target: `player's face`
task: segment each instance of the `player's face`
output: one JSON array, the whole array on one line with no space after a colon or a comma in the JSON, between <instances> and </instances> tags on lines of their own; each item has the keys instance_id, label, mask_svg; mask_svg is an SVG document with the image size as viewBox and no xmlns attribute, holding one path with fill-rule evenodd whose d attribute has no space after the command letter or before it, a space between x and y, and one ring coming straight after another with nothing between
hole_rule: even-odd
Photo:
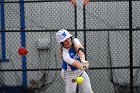
<instances>
[{"instance_id":1,"label":"player's face","mask_svg":"<svg viewBox=\"0 0 140 93\"><path fill-rule=\"evenodd\" d=\"M63 43L65 48L71 48L72 42L71 43L71 38L66 39Z\"/></svg>"}]
</instances>

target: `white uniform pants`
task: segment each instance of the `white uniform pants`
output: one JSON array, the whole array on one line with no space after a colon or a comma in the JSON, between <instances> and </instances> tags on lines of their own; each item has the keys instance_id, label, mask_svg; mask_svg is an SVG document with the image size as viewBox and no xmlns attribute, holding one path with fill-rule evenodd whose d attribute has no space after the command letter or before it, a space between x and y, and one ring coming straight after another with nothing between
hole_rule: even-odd
<instances>
[{"instance_id":1,"label":"white uniform pants","mask_svg":"<svg viewBox=\"0 0 140 93\"><path fill-rule=\"evenodd\" d=\"M65 75L66 88L65 93L76 93L77 83L73 83L72 80L72 79L76 79L80 74L84 79L84 82L80 85L78 85L78 86L80 93L93 93L93 89L92 91L90 80L88 74L84 71L85 72L78 70L74 70L76 71L66 71L65 73L66 77Z\"/></svg>"}]
</instances>

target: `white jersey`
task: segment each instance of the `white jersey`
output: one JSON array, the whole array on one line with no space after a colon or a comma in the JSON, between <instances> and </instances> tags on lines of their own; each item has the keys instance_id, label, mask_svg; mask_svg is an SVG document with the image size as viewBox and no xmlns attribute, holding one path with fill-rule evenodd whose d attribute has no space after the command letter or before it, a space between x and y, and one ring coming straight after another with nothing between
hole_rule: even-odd
<instances>
[{"instance_id":1,"label":"white jersey","mask_svg":"<svg viewBox=\"0 0 140 93\"><path fill-rule=\"evenodd\" d=\"M69 50L65 48L63 48L62 52L63 50L62 55L63 62L62 65L62 69L64 69L66 71L73 71L79 69L73 66L72 65L75 60L79 60L81 63L80 57L81 56L77 55L75 48L70 48ZM73 41L75 47L81 44L79 40L76 38L74 38Z\"/></svg>"}]
</instances>

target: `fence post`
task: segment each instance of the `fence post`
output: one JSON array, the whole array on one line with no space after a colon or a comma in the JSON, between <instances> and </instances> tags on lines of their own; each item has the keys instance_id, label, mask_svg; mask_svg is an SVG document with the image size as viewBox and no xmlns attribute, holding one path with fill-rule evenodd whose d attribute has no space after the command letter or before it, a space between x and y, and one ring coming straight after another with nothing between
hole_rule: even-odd
<instances>
[{"instance_id":1,"label":"fence post","mask_svg":"<svg viewBox=\"0 0 140 93\"><path fill-rule=\"evenodd\" d=\"M129 56L130 54L130 93L133 93L133 42L132 38L133 40L132 26L132 0L129 0L129 48L130 46L129 50L130 48L129 52L130 50Z\"/></svg>"}]
</instances>

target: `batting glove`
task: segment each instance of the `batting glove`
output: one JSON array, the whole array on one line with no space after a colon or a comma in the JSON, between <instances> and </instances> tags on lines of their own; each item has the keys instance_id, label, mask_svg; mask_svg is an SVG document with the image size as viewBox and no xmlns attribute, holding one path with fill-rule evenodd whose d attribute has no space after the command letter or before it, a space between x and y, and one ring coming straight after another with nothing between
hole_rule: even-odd
<instances>
[{"instance_id":1,"label":"batting glove","mask_svg":"<svg viewBox=\"0 0 140 93\"><path fill-rule=\"evenodd\" d=\"M84 64L86 69L89 69L89 62L85 60L81 60L81 63Z\"/></svg>"}]
</instances>

